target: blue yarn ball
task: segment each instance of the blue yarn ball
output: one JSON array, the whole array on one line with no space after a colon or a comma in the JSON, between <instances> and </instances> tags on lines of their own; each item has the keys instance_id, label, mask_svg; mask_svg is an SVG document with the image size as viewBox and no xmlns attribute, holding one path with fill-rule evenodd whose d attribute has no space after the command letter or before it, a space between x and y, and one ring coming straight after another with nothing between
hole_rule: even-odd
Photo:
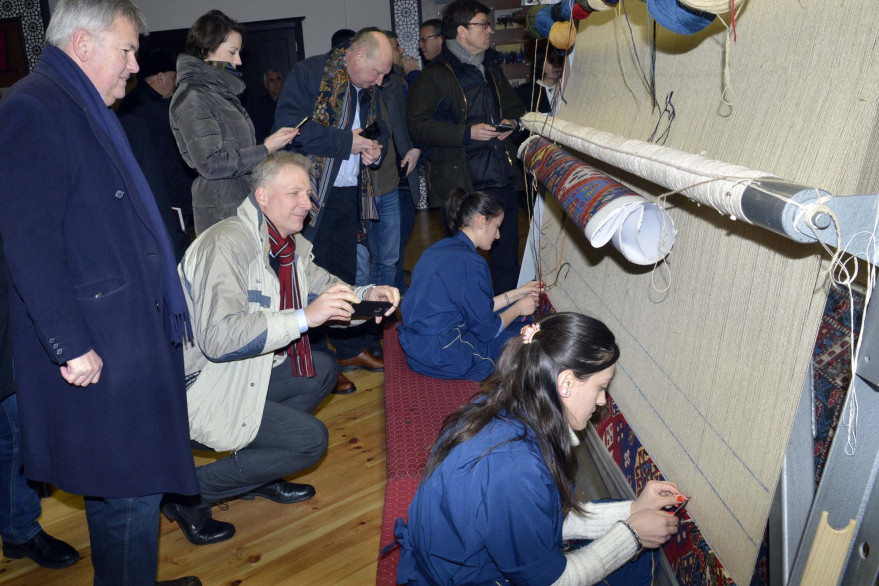
<instances>
[{"instance_id":1,"label":"blue yarn ball","mask_svg":"<svg viewBox=\"0 0 879 586\"><path fill-rule=\"evenodd\" d=\"M676 0L646 0L649 13L661 26L678 34L694 34L706 28L714 19L716 15L692 9L681 4Z\"/></svg>"},{"instance_id":2,"label":"blue yarn ball","mask_svg":"<svg viewBox=\"0 0 879 586\"><path fill-rule=\"evenodd\" d=\"M552 14L552 5L545 7L539 11L535 19L535 28L540 38L548 38L550 30L555 21Z\"/></svg>"}]
</instances>

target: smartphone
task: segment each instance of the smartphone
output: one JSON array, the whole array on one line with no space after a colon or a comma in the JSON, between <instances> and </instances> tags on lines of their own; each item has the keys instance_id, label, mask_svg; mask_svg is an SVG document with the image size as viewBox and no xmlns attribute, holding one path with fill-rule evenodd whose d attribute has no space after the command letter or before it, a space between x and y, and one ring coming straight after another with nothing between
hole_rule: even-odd
<instances>
[{"instance_id":1,"label":"smartphone","mask_svg":"<svg viewBox=\"0 0 879 586\"><path fill-rule=\"evenodd\" d=\"M312 117L310 115L305 117L294 127L294 130L299 128L307 121Z\"/></svg>"},{"instance_id":2,"label":"smartphone","mask_svg":"<svg viewBox=\"0 0 879 586\"><path fill-rule=\"evenodd\" d=\"M391 308L393 304L387 301L374 301L364 300L353 305L354 313L351 318L358 319L367 319L382 316Z\"/></svg>"},{"instance_id":3,"label":"smartphone","mask_svg":"<svg viewBox=\"0 0 879 586\"><path fill-rule=\"evenodd\" d=\"M495 125L494 124L494 128L497 132L501 132L501 133L510 131L514 129L514 126L509 125L501 123L500 123Z\"/></svg>"},{"instance_id":4,"label":"smartphone","mask_svg":"<svg viewBox=\"0 0 879 586\"><path fill-rule=\"evenodd\" d=\"M360 136L367 139L372 140L376 140L381 135L381 131L376 122L374 122L361 130Z\"/></svg>"}]
</instances>

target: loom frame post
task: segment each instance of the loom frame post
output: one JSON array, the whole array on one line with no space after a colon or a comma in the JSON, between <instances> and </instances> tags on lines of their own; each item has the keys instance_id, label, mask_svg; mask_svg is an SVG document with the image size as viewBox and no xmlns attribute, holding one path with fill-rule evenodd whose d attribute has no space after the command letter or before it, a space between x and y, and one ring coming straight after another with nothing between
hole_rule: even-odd
<instances>
[{"instance_id":1,"label":"loom frame post","mask_svg":"<svg viewBox=\"0 0 879 586\"><path fill-rule=\"evenodd\" d=\"M796 555L808 518L808 514L815 495L813 443L814 429L814 409L813 368L810 363L796 415L790 441L783 461L781 473L768 520L770 584L788 584Z\"/></svg>"},{"instance_id":2,"label":"loom frame post","mask_svg":"<svg viewBox=\"0 0 879 586\"><path fill-rule=\"evenodd\" d=\"M872 377L873 373L859 371L853 379L845 400L841 421L845 419L856 394L859 408L857 447L852 456L847 453L847 431L841 422L838 427L813 501L799 503L799 511L808 510L808 519L787 580L781 584L801 585L823 511L829 512L828 522L833 529L842 529L853 519L858 524L838 583L847 586L875 585L879 574L879 476L879 424L876 417L879 412L879 393L875 388L879 380L866 380L862 377ZM865 342L860 353L861 362L876 349L879 357L879 303L874 300L868 305L861 335Z\"/></svg>"}]
</instances>

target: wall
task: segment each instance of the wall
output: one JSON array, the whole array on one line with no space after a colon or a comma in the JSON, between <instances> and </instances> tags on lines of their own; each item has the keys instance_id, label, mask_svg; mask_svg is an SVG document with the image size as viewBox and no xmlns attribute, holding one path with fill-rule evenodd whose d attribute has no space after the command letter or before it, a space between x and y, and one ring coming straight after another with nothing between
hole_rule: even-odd
<instances>
[{"instance_id":1,"label":"wall","mask_svg":"<svg viewBox=\"0 0 879 586\"><path fill-rule=\"evenodd\" d=\"M304 46L306 57L329 51L331 34L341 28L359 29L369 25L385 29L391 28L390 0L266 0L250 3L228 0L215 0L209 3L193 0L141 0L137 3L144 12L151 30L161 30L187 28L201 15L211 9L222 10L234 19L244 22L303 16ZM50 0L50 10L57 4L57 0Z\"/></svg>"}]
</instances>

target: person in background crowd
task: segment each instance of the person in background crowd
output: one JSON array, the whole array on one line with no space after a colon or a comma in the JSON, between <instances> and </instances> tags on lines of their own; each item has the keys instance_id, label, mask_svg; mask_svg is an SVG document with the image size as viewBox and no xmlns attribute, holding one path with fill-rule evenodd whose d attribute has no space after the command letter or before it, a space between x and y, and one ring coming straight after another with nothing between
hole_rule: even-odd
<instances>
[{"instance_id":1,"label":"person in background crowd","mask_svg":"<svg viewBox=\"0 0 879 586\"><path fill-rule=\"evenodd\" d=\"M285 82L276 112L275 127L294 126L307 117L291 147L309 157L314 164L311 220L302 233L312 243L316 263L346 283L354 283L356 279L357 239L361 220L378 219L374 200L375 192L366 168L378 169L387 150L389 130L379 114L380 86L393 65L393 50L389 40L381 31L365 29L359 33L351 44L338 46L326 54L315 56L296 63ZM322 328L312 333L312 340L322 348L328 336L343 370L359 368L383 370L383 361L366 350L362 335L355 329ZM351 390L355 385L345 377L340 376L338 391Z\"/></svg>"},{"instance_id":2,"label":"person in background crowd","mask_svg":"<svg viewBox=\"0 0 879 586\"><path fill-rule=\"evenodd\" d=\"M242 26L218 10L212 10L199 18L187 32L186 53L180 56L177 63L178 87L170 104L170 122L179 150L187 164L198 172L199 176L192 184L192 196L195 230L197 234L226 217L234 215L238 206L249 191L249 173L270 154L286 146L299 133L293 127L282 127L265 139L264 144L257 143L253 124L238 97L246 88L237 67L242 64L240 53L243 45Z\"/></svg>"},{"instance_id":3,"label":"person in background crowd","mask_svg":"<svg viewBox=\"0 0 879 586\"><path fill-rule=\"evenodd\" d=\"M263 83L266 93L258 97L248 99L245 105L254 125L256 142L262 144L270 133L274 122L275 108L283 85L281 73L273 69L268 69L263 76Z\"/></svg>"},{"instance_id":4,"label":"person in background crowd","mask_svg":"<svg viewBox=\"0 0 879 586\"><path fill-rule=\"evenodd\" d=\"M497 62L497 52L490 48L491 40L490 10L483 4L474 0L455 0L443 10L443 51L418 76L408 94L407 117L409 131L416 143L424 146L430 200L443 202L454 188L487 191L502 201L505 214L500 239L490 251L494 292L499 294L514 288L518 279L518 193L524 181L514 162L516 152L509 138L518 126L518 120L526 111Z\"/></svg>"}]
</instances>

